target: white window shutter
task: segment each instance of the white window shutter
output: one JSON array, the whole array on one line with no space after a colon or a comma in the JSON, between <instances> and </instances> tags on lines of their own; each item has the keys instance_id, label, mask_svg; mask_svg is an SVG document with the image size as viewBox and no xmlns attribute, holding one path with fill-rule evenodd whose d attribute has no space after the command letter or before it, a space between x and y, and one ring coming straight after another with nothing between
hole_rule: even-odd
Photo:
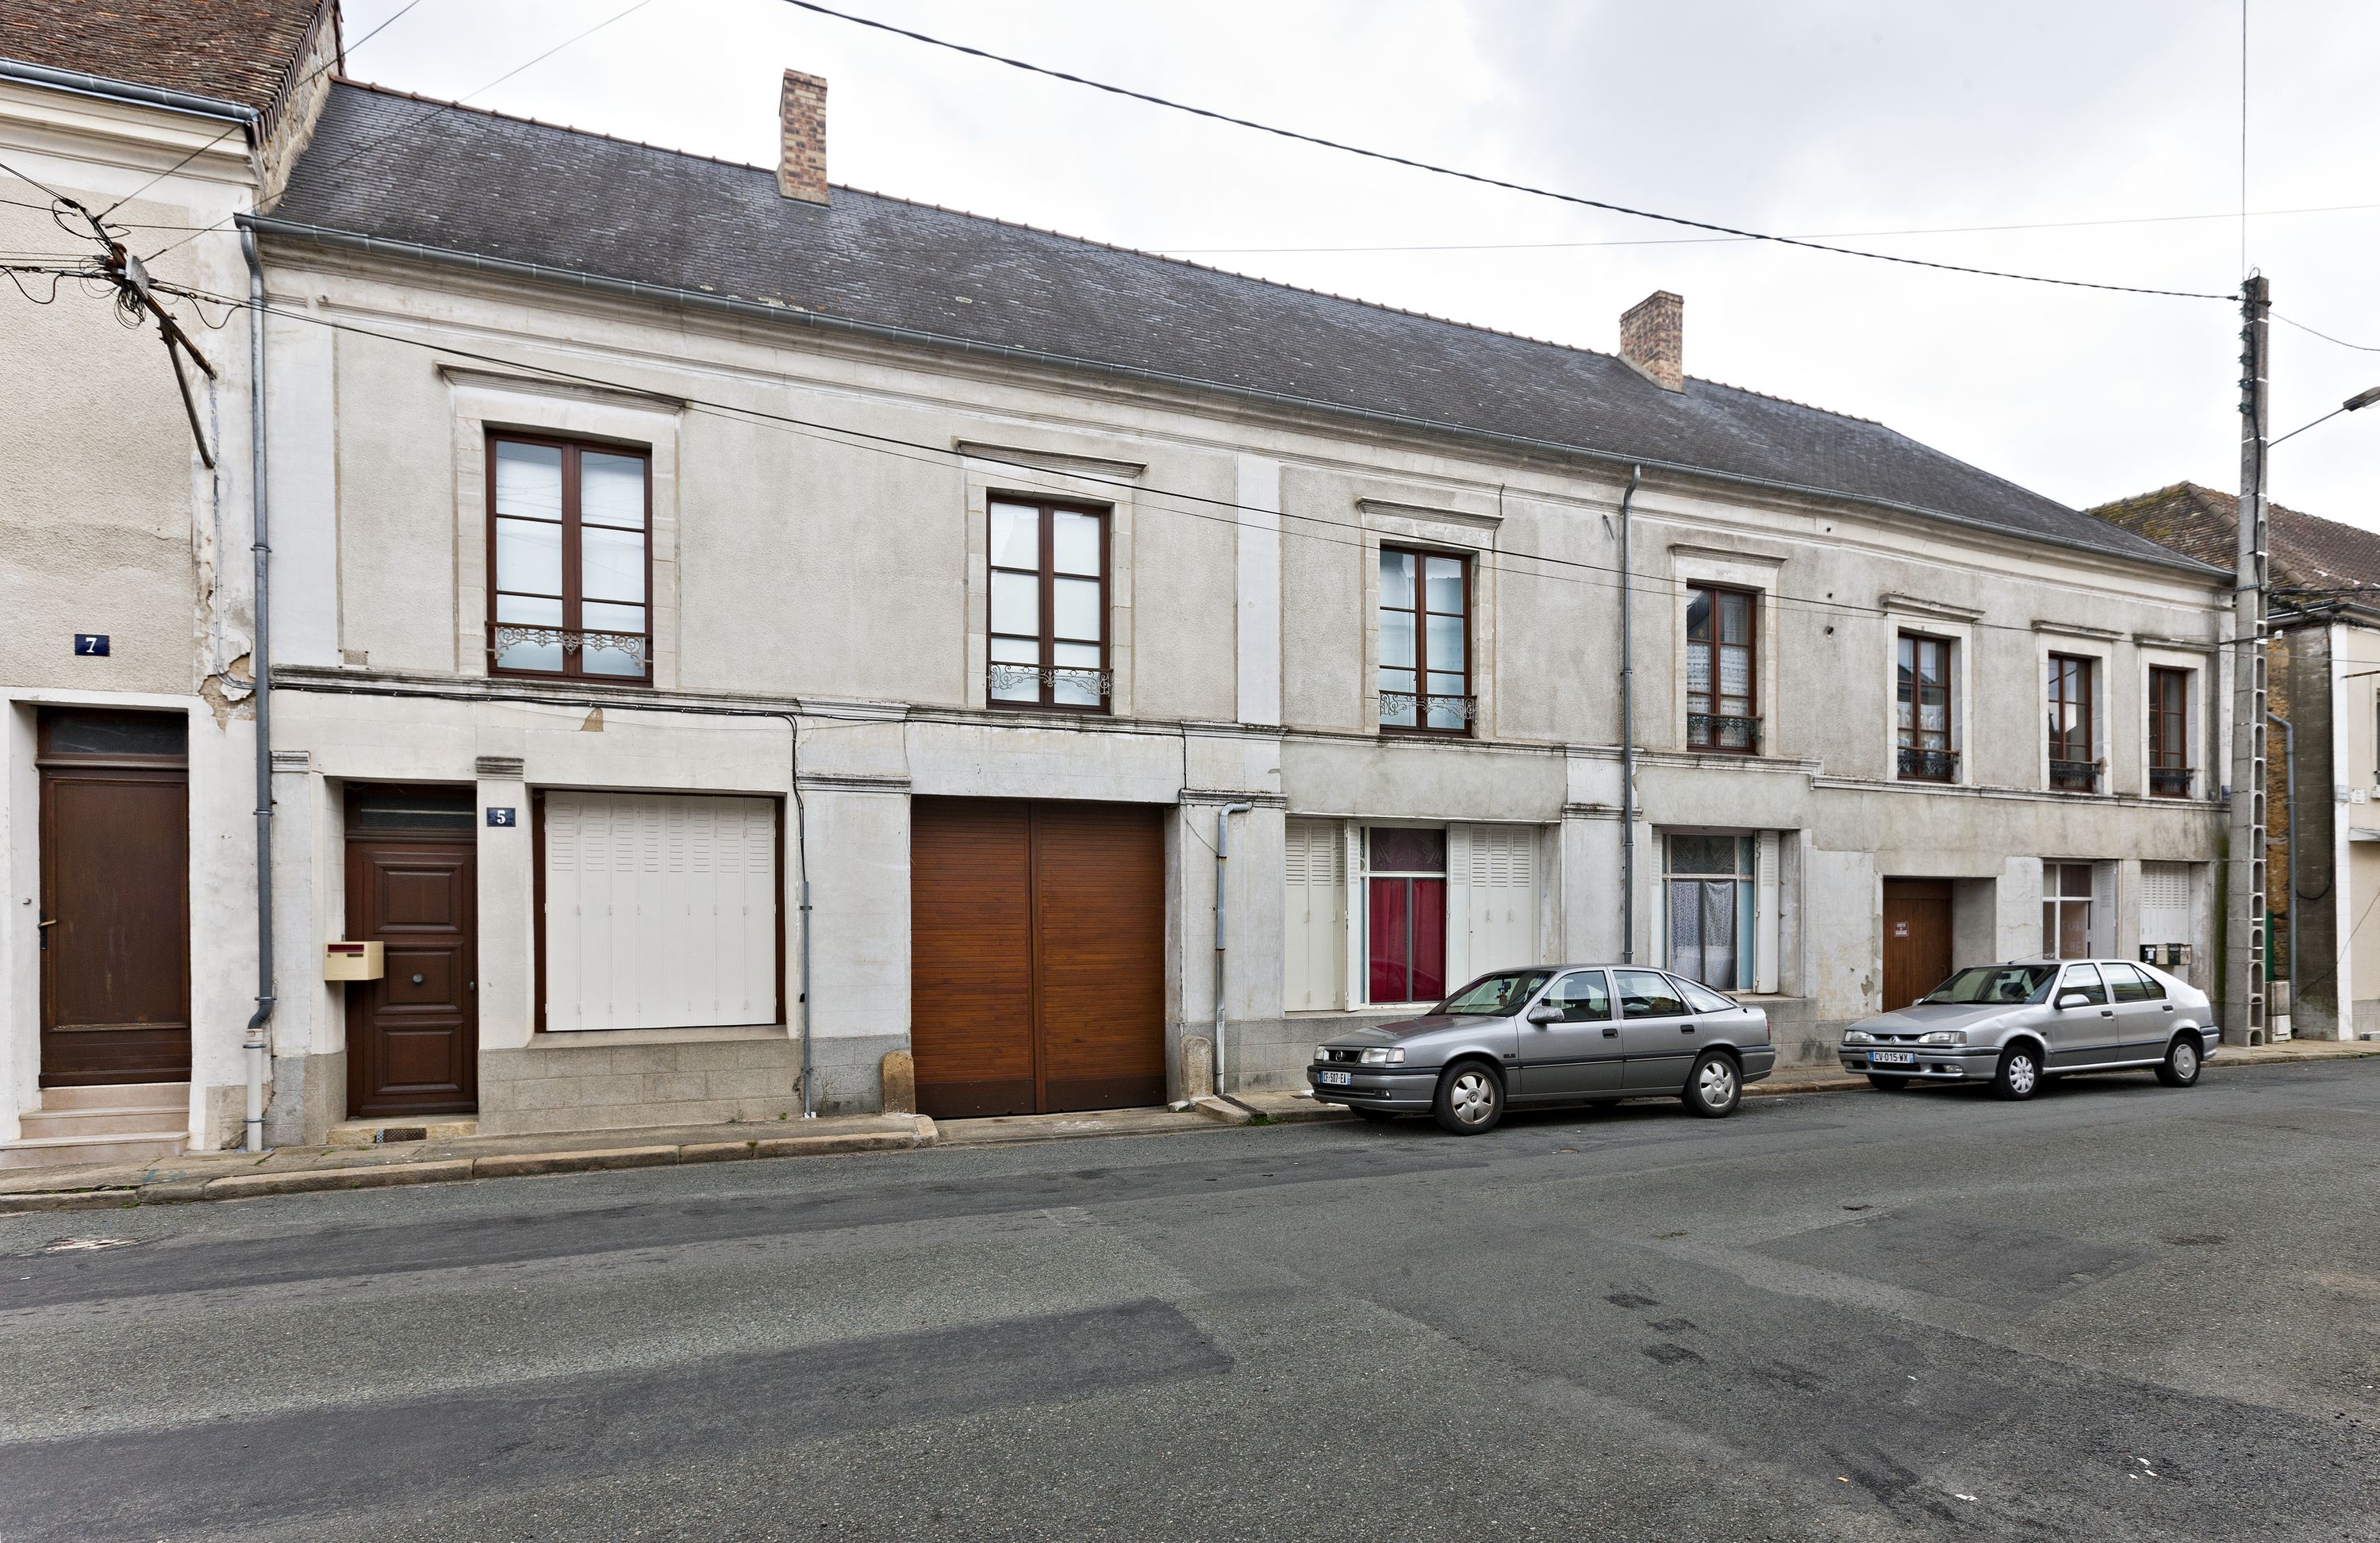
<instances>
[{"instance_id":1,"label":"white window shutter","mask_svg":"<svg viewBox=\"0 0 2380 1543\"><path fill-rule=\"evenodd\" d=\"M764 798L555 792L546 795L546 882L547 1028L555 1031L766 1024L777 1021L776 805Z\"/></svg>"},{"instance_id":2,"label":"white window shutter","mask_svg":"<svg viewBox=\"0 0 2380 1543\"><path fill-rule=\"evenodd\" d=\"M1757 832L1756 841L1755 920L1754 991L1773 994L1780 990L1780 966L1781 933L1779 896L1780 832L1772 831Z\"/></svg>"},{"instance_id":3,"label":"white window shutter","mask_svg":"<svg viewBox=\"0 0 2380 1543\"><path fill-rule=\"evenodd\" d=\"M2094 955L2104 957L2113 955L2116 949L2117 925L2117 865L2109 860L2092 863L2092 909L2088 931L2089 946Z\"/></svg>"},{"instance_id":4,"label":"white window shutter","mask_svg":"<svg viewBox=\"0 0 2380 1543\"><path fill-rule=\"evenodd\" d=\"M1500 969L1530 966L1541 963L1537 920L1537 830L1528 827L1478 825L1470 827L1467 871L1469 897L1467 926L1469 966L1465 978ZM1450 990L1459 983L1450 978Z\"/></svg>"},{"instance_id":5,"label":"white window shutter","mask_svg":"<svg viewBox=\"0 0 2380 1543\"><path fill-rule=\"evenodd\" d=\"M1342 979L1347 955L1345 844L1338 821L1293 818L1284 821L1285 1011L1335 1010L1344 1004Z\"/></svg>"},{"instance_id":6,"label":"white window shutter","mask_svg":"<svg viewBox=\"0 0 2380 1543\"><path fill-rule=\"evenodd\" d=\"M2143 861L2141 867L2140 942L2145 944L2185 944L2191 942L2189 864Z\"/></svg>"}]
</instances>

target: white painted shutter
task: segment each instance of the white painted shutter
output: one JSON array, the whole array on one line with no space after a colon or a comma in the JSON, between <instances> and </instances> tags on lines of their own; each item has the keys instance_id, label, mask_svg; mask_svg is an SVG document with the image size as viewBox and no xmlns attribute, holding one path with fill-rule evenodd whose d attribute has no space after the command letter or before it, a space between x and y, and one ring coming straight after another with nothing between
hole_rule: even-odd
<instances>
[{"instance_id":1,"label":"white painted shutter","mask_svg":"<svg viewBox=\"0 0 2380 1543\"><path fill-rule=\"evenodd\" d=\"M2189 865L2182 863L2143 862L2141 866L2141 892L2140 942L2144 944L2188 944L2191 941Z\"/></svg>"},{"instance_id":2,"label":"white painted shutter","mask_svg":"<svg viewBox=\"0 0 2380 1543\"><path fill-rule=\"evenodd\" d=\"M1536 894L1538 831L1530 827L1475 825L1469 828L1468 879L1469 977L1540 963Z\"/></svg>"},{"instance_id":3,"label":"white painted shutter","mask_svg":"<svg viewBox=\"0 0 2380 1543\"><path fill-rule=\"evenodd\" d=\"M1286 1011L1330 1010L1344 1006L1342 982L1346 956L1346 845L1338 821L1292 818L1284 821L1285 921L1284 980Z\"/></svg>"},{"instance_id":4,"label":"white painted shutter","mask_svg":"<svg viewBox=\"0 0 2380 1543\"><path fill-rule=\"evenodd\" d=\"M765 1024L777 1022L776 804L766 798L554 792L545 797L547 1029L560 1031Z\"/></svg>"},{"instance_id":5,"label":"white painted shutter","mask_svg":"<svg viewBox=\"0 0 2380 1543\"><path fill-rule=\"evenodd\" d=\"M1779 904L1779 832L1763 832L1756 834L1755 932L1752 990L1762 994L1779 991L1781 933Z\"/></svg>"},{"instance_id":6,"label":"white painted shutter","mask_svg":"<svg viewBox=\"0 0 2380 1543\"><path fill-rule=\"evenodd\" d=\"M2092 863L2092 909L2088 932L2090 949L2095 955L2102 957L2111 956L2116 953L2117 923L2117 865L2109 860Z\"/></svg>"}]
</instances>

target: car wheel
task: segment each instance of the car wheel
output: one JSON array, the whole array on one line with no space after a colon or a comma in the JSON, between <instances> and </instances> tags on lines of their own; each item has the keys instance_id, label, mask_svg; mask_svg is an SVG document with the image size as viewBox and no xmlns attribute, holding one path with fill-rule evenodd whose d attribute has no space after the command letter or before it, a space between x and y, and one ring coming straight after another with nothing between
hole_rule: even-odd
<instances>
[{"instance_id":1,"label":"car wheel","mask_svg":"<svg viewBox=\"0 0 2380 1543\"><path fill-rule=\"evenodd\" d=\"M1395 1112L1389 1110L1360 1106L1349 1106L1356 1116L1365 1121L1376 1124L1385 1124L1396 1118Z\"/></svg>"},{"instance_id":2,"label":"car wheel","mask_svg":"<svg viewBox=\"0 0 2380 1543\"><path fill-rule=\"evenodd\" d=\"M2185 1033L2176 1035L2162 1063L2157 1066L2155 1075L2161 1083L2171 1087L2192 1087L2198 1079L2202 1064L2202 1049L2195 1036Z\"/></svg>"},{"instance_id":3,"label":"car wheel","mask_svg":"<svg viewBox=\"0 0 2380 1543\"><path fill-rule=\"evenodd\" d=\"M1694 1062L1681 1099L1692 1113L1709 1118L1723 1117L1734 1112L1742 1098L1742 1079L1734 1059L1721 1052L1706 1051Z\"/></svg>"},{"instance_id":4,"label":"car wheel","mask_svg":"<svg viewBox=\"0 0 2380 1543\"><path fill-rule=\"evenodd\" d=\"M2041 1085L2044 1075L2038 1051L2027 1045L2017 1045L2003 1052L1995 1074L1992 1086L1996 1094L2002 1099L2021 1100L2033 1097Z\"/></svg>"},{"instance_id":5,"label":"car wheel","mask_svg":"<svg viewBox=\"0 0 2380 1543\"><path fill-rule=\"evenodd\" d=\"M1500 1074L1492 1066L1481 1062L1465 1062L1449 1069L1439 1079L1432 1110L1439 1124L1448 1132L1467 1136L1482 1134L1493 1128L1500 1121L1504 1109L1504 1089Z\"/></svg>"},{"instance_id":6,"label":"car wheel","mask_svg":"<svg viewBox=\"0 0 2380 1543\"><path fill-rule=\"evenodd\" d=\"M1870 1073L1867 1078L1875 1087L1882 1091L1892 1092L1905 1088L1911 1079L1904 1075Z\"/></svg>"}]
</instances>

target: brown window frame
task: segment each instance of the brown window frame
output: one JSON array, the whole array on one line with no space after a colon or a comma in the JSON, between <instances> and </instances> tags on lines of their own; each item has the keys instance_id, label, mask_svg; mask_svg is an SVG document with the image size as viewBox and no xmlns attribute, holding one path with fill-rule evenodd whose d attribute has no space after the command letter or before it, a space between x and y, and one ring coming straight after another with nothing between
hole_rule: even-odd
<instances>
[{"instance_id":1,"label":"brown window frame","mask_svg":"<svg viewBox=\"0 0 2380 1543\"><path fill-rule=\"evenodd\" d=\"M1958 752L1955 744L1958 686L1955 672L1955 639L1904 629L1896 635L1896 769L1899 779L1949 784L1957 780ZM1944 695L1944 727L1939 732L1940 745L1924 744L1927 733L1917 725L1922 703L1915 699L1924 652L1927 650L1939 650L1939 675ZM1905 687L1910 693L1910 719L1905 726L1900 721L1900 693Z\"/></svg>"},{"instance_id":2,"label":"brown window frame","mask_svg":"<svg viewBox=\"0 0 2380 1543\"><path fill-rule=\"evenodd\" d=\"M988 496L986 517L986 702L993 709L1105 715L1112 712L1112 506L995 492ZM1099 525L1099 617L1100 687L1097 703L1058 702L1053 671L1062 668L1055 663L1055 616L1054 516L1060 512L1094 516ZM993 578L998 573L1023 574L1028 571L998 565L991 537L992 504L1035 509L1038 514L1037 561L1037 637L1038 668L1042 673L1036 700L996 696L991 684L991 672L1005 662L992 660L993 643L1002 638L1023 639L1026 635L998 631Z\"/></svg>"},{"instance_id":3,"label":"brown window frame","mask_svg":"<svg viewBox=\"0 0 2380 1543\"><path fill-rule=\"evenodd\" d=\"M2047 657L2047 678L2044 686L2050 720L2047 724L2051 787L2061 791L2096 792L2098 787L2097 749L2095 723L2096 657L2052 652ZM2057 767L2061 764L2089 767L2088 784L2081 787L2061 786ZM2062 710L2073 710L2080 728L2061 735L2056 723ZM2071 666L2071 677L2079 682L2079 693L2070 696L2062 689ZM2081 755L2074 754L2077 733L2081 737Z\"/></svg>"},{"instance_id":4,"label":"brown window frame","mask_svg":"<svg viewBox=\"0 0 2380 1543\"><path fill-rule=\"evenodd\" d=\"M1697 582L1686 584L1687 608L1685 642L1686 698L1686 746L1697 753L1760 755L1764 726L1761 717L1758 673L1761 662L1759 653L1760 590ZM1719 688L1724 650L1738 647L1744 651L1746 689L1742 699L1744 710L1739 714L1721 711L1728 699ZM1740 645L1724 643L1719 621L1722 603L1728 599L1741 599L1745 604L1745 641ZM1708 679L1712 688L1701 711L1696 711L1691 681L1693 654L1697 648L1710 650ZM1745 744L1720 744L1712 719L1739 719L1752 725ZM1696 595L1708 597L1711 637L1698 641L1694 638L1693 607ZM1705 719L1701 737L1695 735L1695 718Z\"/></svg>"},{"instance_id":5,"label":"brown window frame","mask_svg":"<svg viewBox=\"0 0 2380 1543\"><path fill-rule=\"evenodd\" d=\"M2148 674L2148 742L2149 792L2152 796L2188 797L2194 769L2190 765L2189 699L2192 671L2178 666L2151 665ZM2168 707L2168 693L2177 699Z\"/></svg>"},{"instance_id":6,"label":"brown window frame","mask_svg":"<svg viewBox=\"0 0 2380 1543\"><path fill-rule=\"evenodd\" d=\"M1475 734L1477 707L1473 664L1475 655L1475 567L1471 553L1396 542L1381 542L1378 556L1399 555L1413 557L1415 565L1414 603L1410 608L1390 606L1382 597L1376 603L1374 624L1377 630L1382 615L1393 610L1412 615L1414 622L1415 723L1407 724L1378 723L1381 735L1467 738ZM1455 561L1461 567L1463 585L1463 665L1461 672L1463 690L1457 695L1428 690L1429 677L1456 673L1429 667L1427 637L1428 617L1448 614L1428 609L1427 562L1432 558ZM1430 702L1455 699L1464 704L1460 726L1431 725ZM1390 689L1380 684L1380 672L1390 667L1375 662L1375 703Z\"/></svg>"},{"instance_id":7,"label":"brown window frame","mask_svg":"<svg viewBox=\"0 0 2380 1543\"><path fill-rule=\"evenodd\" d=\"M655 631L653 569L653 482L651 448L648 445L491 429L485 440L485 486L487 557L486 610L488 673L492 676L536 679L565 678L592 683L650 686L652 682ZM498 614L502 596L549 601L556 597L501 589L497 537L497 470L499 444L518 444L556 449L562 453L561 633L584 633L579 480L580 456L586 452L639 460L644 467L643 554L643 669L640 674L584 671L582 648L564 647L560 670L500 665L495 631L500 625L540 626L532 623L499 624Z\"/></svg>"}]
</instances>

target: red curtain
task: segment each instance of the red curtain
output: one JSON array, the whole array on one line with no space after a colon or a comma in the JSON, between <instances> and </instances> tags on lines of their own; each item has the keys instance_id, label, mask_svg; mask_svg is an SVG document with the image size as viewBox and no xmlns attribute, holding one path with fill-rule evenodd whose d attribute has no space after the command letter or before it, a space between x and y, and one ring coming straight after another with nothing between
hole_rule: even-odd
<instances>
[{"instance_id":1,"label":"red curtain","mask_svg":"<svg viewBox=\"0 0 2380 1543\"><path fill-rule=\"evenodd\" d=\"M1367 917L1367 1000L1376 1002L1434 1002L1445 995L1446 881L1441 878L1376 877L1369 881Z\"/></svg>"}]
</instances>

